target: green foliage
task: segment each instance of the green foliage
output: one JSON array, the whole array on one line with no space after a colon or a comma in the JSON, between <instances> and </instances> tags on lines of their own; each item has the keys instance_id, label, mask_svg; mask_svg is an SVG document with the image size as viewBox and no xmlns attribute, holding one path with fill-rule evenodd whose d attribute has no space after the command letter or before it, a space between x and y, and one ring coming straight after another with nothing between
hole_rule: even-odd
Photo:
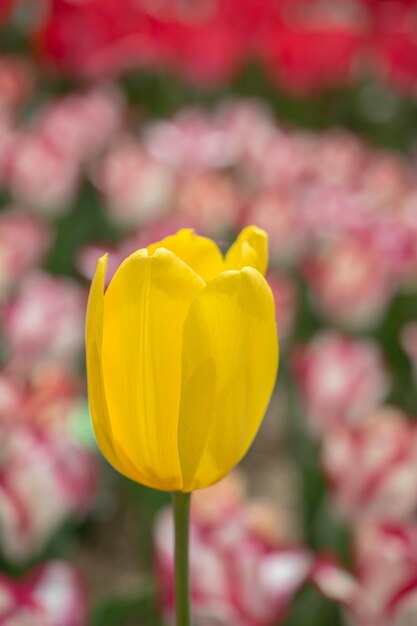
<instances>
[{"instance_id":1,"label":"green foliage","mask_svg":"<svg viewBox=\"0 0 417 626\"><path fill-rule=\"evenodd\" d=\"M74 254L83 246L90 243L115 242L120 238L120 234L114 226L110 223L98 194L90 184L85 183L79 194L76 202L71 211L56 220L55 225L55 239L53 247L46 264L46 270L58 274L75 275L74 260Z\"/></svg>"},{"instance_id":2,"label":"green foliage","mask_svg":"<svg viewBox=\"0 0 417 626\"><path fill-rule=\"evenodd\" d=\"M280 626L342 626L342 622L340 612L337 606L323 598L316 589L309 587L305 587L301 592L294 603L288 616Z\"/></svg>"},{"instance_id":3,"label":"green foliage","mask_svg":"<svg viewBox=\"0 0 417 626\"><path fill-rule=\"evenodd\" d=\"M151 589L139 596L135 597L120 599L112 598L101 602L93 609L91 621L91 626L163 626L157 615L152 589Z\"/></svg>"}]
</instances>

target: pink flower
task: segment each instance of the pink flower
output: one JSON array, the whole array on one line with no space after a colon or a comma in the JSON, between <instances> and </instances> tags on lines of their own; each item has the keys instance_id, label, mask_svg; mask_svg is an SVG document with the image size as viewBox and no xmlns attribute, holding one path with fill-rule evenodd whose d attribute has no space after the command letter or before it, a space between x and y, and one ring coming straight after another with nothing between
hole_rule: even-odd
<instances>
[{"instance_id":1,"label":"pink flower","mask_svg":"<svg viewBox=\"0 0 417 626\"><path fill-rule=\"evenodd\" d=\"M75 365L81 353L84 337L85 293L79 285L70 279L55 277L39 272L29 275L21 284L16 294L4 307L2 322L6 333L9 352L9 367L26 371L36 362L56 362L71 366Z\"/></svg>"},{"instance_id":2,"label":"pink flower","mask_svg":"<svg viewBox=\"0 0 417 626\"><path fill-rule=\"evenodd\" d=\"M323 439L322 461L339 511L346 517L357 519L365 517L391 519L405 519L411 517L417 506L417 485L414 478L417 471L417 430L414 423L409 420L398 410L388 407L382 407L363 417L361 421L355 424L343 424L328 431Z\"/></svg>"},{"instance_id":3,"label":"pink flower","mask_svg":"<svg viewBox=\"0 0 417 626\"><path fill-rule=\"evenodd\" d=\"M58 431L67 426L70 413L74 410L79 398L81 384L79 380L61 368L50 364L45 366L39 365L31 371L27 377L18 377L4 372L0 376L0 426L26 425L43 429Z\"/></svg>"},{"instance_id":4,"label":"pink flower","mask_svg":"<svg viewBox=\"0 0 417 626\"><path fill-rule=\"evenodd\" d=\"M297 261L305 250L307 239L307 235L301 215L295 210L290 194L276 190L266 189L253 199L243 217L243 224L247 225L253 223L267 231L269 239L269 248L272 261L284 263L293 263Z\"/></svg>"},{"instance_id":5,"label":"pink flower","mask_svg":"<svg viewBox=\"0 0 417 626\"><path fill-rule=\"evenodd\" d=\"M113 90L93 89L85 93L75 93L63 98L54 101L36 118L36 127L41 136L60 153L66 155L71 160L83 162L92 159L102 152L121 127L123 114L123 102L119 93Z\"/></svg>"},{"instance_id":6,"label":"pink flower","mask_svg":"<svg viewBox=\"0 0 417 626\"><path fill-rule=\"evenodd\" d=\"M197 223L198 228L201 232L220 236L229 231L235 225L241 206L240 191L231 177L224 173L208 172L186 176L180 180L178 188L177 207L179 213L191 219L192 223Z\"/></svg>"},{"instance_id":7,"label":"pink flower","mask_svg":"<svg viewBox=\"0 0 417 626\"><path fill-rule=\"evenodd\" d=\"M34 569L24 578L19 580L12 579L3 574L0 577L0 623L4 626L75 626L87 626L87 602L85 586L77 570L70 565L62 561L49 561Z\"/></svg>"},{"instance_id":8,"label":"pink flower","mask_svg":"<svg viewBox=\"0 0 417 626\"><path fill-rule=\"evenodd\" d=\"M3 555L9 560L19 562L34 557L68 517L81 518L91 505L95 486L95 470L93 458L69 433L69 417L79 398L79 382L59 368L37 366L28 378L19 378L3 373L0 378L0 544Z\"/></svg>"},{"instance_id":9,"label":"pink flower","mask_svg":"<svg viewBox=\"0 0 417 626\"><path fill-rule=\"evenodd\" d=\"M363 175L363 171L367 164L368 151L362 140L359 136L350 133L343 130L328 130L317 135L315 139L316 146L310 146L310 161L309 165L314 171L315 177L331 189L335 189L340 183L344 187L353 187L354 190ZM316 159L317 150L320 150L321 157L319 161ZM341 215L342 219L347 216ZM367 173L364 178L367 179Z\"/></svg>"},{"instance_id":10,"label":"pink flower","mask_svg":"<svg viewBox=\"0 0 417 626\"><path fill-rule=\"evenodd\" d=\"M412 189L413 177L414 175L412 170L404 157L393 152L382 152L368 153L368 161L362 169L362 181L363 189L375 206L380 206L389 211L395 210L395 205L400 203Z\"/></svg>"},{"instance_id":11,"label":"pink flower","mask_svg":"<svg viewBox=\"0 0 417 626\"><path fill-rule=\"evenodd\" d=\"M78 168L76 163L38 132L22 132L16 136L9 148L5 177L5 182L16 201L34 209L41 214L49 216L59 215L67 211L75 196L78 185Z\"/></svg>"},{"instance_id":12,"label":"pink flower","mask_svg":"<svg viewBox=\"0 0 417 626\"><path fill-rule=\"evenodd\" d=\"M409 284L416 284L417 238L417 226L407 219L407 211L405 210L397 214L393 211L385 215L370 221L364 234L364 241L374 252L375 257L379 258L380 265L387 278L387 282L391 282L396 289L405 287Z\"/></svg>"},{"instance_id":13,"label":"pink flower","mask_svg":"<svg viewBox=\"0 0 417 626\"><path fill-rule=\"evenodd\" d=\"M0 216L0 299L4 299L16 280L21 278L32 266L39 263L47 251L50 241L50 232L45 223L31 215L13 209L3 210Z\"/></svg>"},{"instance_id":14,"label":"pink flower","mask_svg":"<svg viewBox=\"0 0 417 626\"><path fill-rule=\"evenodd\" d=\"M407 270L405 270L403 278L406 286L409 282L412 286L417 284L417 193L415 192L408 196L401 209L399 220L403 229L407 234L409 238L409 244L411 248L411 261Z\"/></svg>"},{"instance_id":15,"label":"pink flower","mask_svg":"<svg viewBox=\"0 0 417 626\"><path fill-rule=\"evenodd\" d=\"M22 391L19 382L14 378L3 373L0 373L0 424L4 424L13 420L16 419L16 421L20 420L21 414Z\"/></svg>"},{"instance_id":16,"label":"pink flower","mask_svg":"<svg viewBox=\"0 0 417 626\"><path fill-rule=\"evenodd\" d=\"M80 396L81 384L77 378L61 368L54 365L38 366L32 370L30 378L22 388L22 406L23 418L28 422L44 428L58 430L68 424L70 414L75 408Z\"/></svg>"},{"instance_id":17,"label":"pink flower","mask_svg":"<svg viewBox=\"0 0 417 626\"><path fill-rule=\"evenodd\" d=\"M141 225L152 219L164 216L171 208L174 181L173 174L166 166L156 160L144 151L140 143L133 138L126 137L111 147L93 173L93 181L103 194L111 216L114 222L123 226Z\"/></svg>"},{"instance_id":18,"label":"pink flower","mask_svg":"<svg viewBox=\"0 0 417 626\"><path fill-rule=\"evenodd\" d=\"M91 505L95 484L95 470L92 456L73 439L62 425L58 428L46 430L30 424L21 422L0 425L1 441L0 485L0 544L3 555L9 560L15 562L25 561L36 556L46 543L68 517L81 518Z\"/></svg>"},{"instance_id":19,"label":"pink flower","mask_svg":"<svg viewBox=\"0 0 417 626\"><path fill-rule=\"evenodd\" d=\"M232 166L238 163L243 167L245 183L250 189L255 182L250 178L261 176L269 161L267 150L272 140L282 133L275 124L273 116L266 102L256 99L248 99L244 100L228 100L218 107L214 120L214 131L219 134L218 140L214 142L219 152L217 166L219 167L223 158L223 167ZM217 167L214 162L213 167Z\"/></svg>"},{"instance_id":20,"label":"pink flower","mask_svg":"<svg viewBox=\"0 0 417 626\"><path fill-rule=\"evenodd\" d=\"M10 158L13 146L17 139L17 132L15 128L15 123L10 112L6 111L0 109L0 185L3 187L6 183L7 178Z\"/></svg>"},{"instance_id":21,"label":"pink flower","mask_svg":"<svg viewBox=\"0 0 417 626\"><path fill-rule=\"evenodd\" d=\"M414 624L417 616L416 605L417 579L416 574L417 552L417 526L412 523L401 523L382 521L362 523L356 530L355 545L355 570L353 575L345 571L334 562L319 559L312 577L321 591L329 598L343 604L352 626L405 626Z\"/></svg>"},{"instance_id":22,"label":"pink flower","mask_svg":"<svg viewBox=\"0 0 417 626\"><path fill-rule=\"evenodd\" d=\"M33 74L29 65L22 58L11 56L0 56L0 109L6 110L12 112L24 102L25 102L29 95L32 87L33 79Z\"/></svg>"},{"instance_id":23,"label":"pink flower","mask_svg":"<svg viewBox=\"0 0 417 626\"><path fill-rule=\"evenodd\" d=\"M375 325L385 313L394 291L395 283L387 267L377 252L376 247L371 245L366 233L347 234L326 241L309 257L305 264L305 274L317 308L327 317L353 329L362 329Z\"/></svg>"},{"instance_id":24,"label":"pink flower","mask_svg":"<svg viewBox=\"0 0 417 626\"><path fill-rule=\"evenodd\" d=\"M201 110L189 108L182 111L169 120L150 123L146 129L144 138L146 147L152 157L173 169L178 173L186 171L202 171L208 169L221 169L231 165L237 160L235 134L227 121L222 120L223 109L219 115L219 120L213 119Z\"/></svg>"},{"instance_id":25,"label":"pink flower","mask_svg":"<svg viewBox=\"0 0 417 626\"><path fill-rule=\"evenodd\" d=\"M303 548L290 546L280 533L282 526L278 511L270 505L263 503L247 503L243 500L240 483L233 475L216 486L193 495L190 550L191 584L195 623L199 626L267 626L283 618L294 595L309 574L312 563L310 555ZM171 511L167 509L161 512L157 520L155 531L155 541L158 577L161 591L161 607L169 623L173 623L173 527Z\"/></svg>"},{"instance_id":26,"label":"pink flower","mask_svg":"<svg viewBox=\"0 0 417 626\"><path fill-rule=\"evenodd\" d=\"M267 274L267 279L274 295L276 311L277 322L280 340L283 341L288 340L293 328L295 321L298 301L296 287L293 281L284 275L274 271Z\"/></svg>"},{"instance_id":27,"label":"pink flower","mask_svg":"<svg viewBox=\"0 0 417 626\"><path fill-rule=\"evenodd\" d=\"M98 259L106 253L109 253L109 273L112 277L119 265L119 256L117 251L113 250L107 244L97 244L93 243L89 244L77 251L75 258L75 264L78 272L84 277L91 281L93 277Z\"/></svg>"},{"instance_id":28,"label":"pink flower","mask_svg":"<svg viewBox=\"0 0 417 626\"><path fill-rule=\"evenodd\" d=\"M378 406L388 392L389 382L382 354L378 345L370 340L356 340L335 332L327 331L316 335L311 342L295 351L293 363L295 377L299 386L306 412L312 428L320 433L325 433L330 428L335 425L360 421L367 412Z\"/></svg>"}]
</instances>

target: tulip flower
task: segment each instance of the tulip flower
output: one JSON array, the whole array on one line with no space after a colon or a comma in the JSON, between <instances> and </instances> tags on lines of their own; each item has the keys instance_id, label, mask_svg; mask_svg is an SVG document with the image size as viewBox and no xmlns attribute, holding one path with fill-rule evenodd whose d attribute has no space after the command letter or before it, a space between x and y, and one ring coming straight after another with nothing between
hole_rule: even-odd
<instances>
[{"instance_id":1,"label":"tulip flower","mask_svg":"<svg viewBox=\"0 0 417 626\"><path fill-rule=\"evenodd\" d=\"M274 386L278 359L278 347L273 295L263 275L267 266L267 238L264 232L254 227L246 227L224 257L214 242L185 229L133 254L122 262L105 292L106 256L99 259L91 288L87 314L87 366L90 407L95 434L101 451L116 470L133 480L153 488L173 492L176 539L177 621L182 626L189 625L188 543L189 492L208 486L220 480L242 459L252 442L261 423Z\"/></svg>"},{"instance_id":2,"label":"tulip flower","mask_svg":"<svg viewBox=\"0 0 417 626\"><path fill-rule=\"evenodd\" d=\"M90 294L87 317L87 361L90 407L95 434L101 451L114 468L132 480L159 490L188 492L211 485L223 477L242 459L258 430L274 386L278 356L276 326L272 293L262 274L267 270L267 236L257 228L247 227L224 258L214 242L185 230L132 254L122 263L105 291L106 256L99 259Z\"/></svg>"}]
</instances>

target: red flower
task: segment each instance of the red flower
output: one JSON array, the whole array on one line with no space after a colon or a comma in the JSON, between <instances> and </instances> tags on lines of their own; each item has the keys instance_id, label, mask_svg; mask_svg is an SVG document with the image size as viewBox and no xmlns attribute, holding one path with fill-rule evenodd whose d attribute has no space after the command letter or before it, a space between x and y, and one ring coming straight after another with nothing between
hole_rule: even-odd
<instances>
[{"instance_id":1,"label":"red flower","mask_svg":"<svg viewBox=\"0 0 417 626\"><path fill-rule=\"evenodd\" d=\"M303 94L335 85L340 85L352 78L361 48L362 36L356 29L341 25L332 27L321 23L316 26L300 25L294 24L283 26L272 33L264 46L264 57L269 73L292 91Z\"/></svg>"},{"instance_id":2,"label":"red flower","mask_svg":"<svg viewBox=\"0 0 417 626\"><path fill-rule=\"evenodd\" d=\"M6 20L9 15L13 5L14 1L15 0L0 0L0 24Z\"/></svg>"},{"instance_id":3,"label":"red flower","mask_svg":"<svg viewBox=\"0 0 417 626\"><path fill-rule=\"evenodd\" d=\"M371 14L369 38L369 48L375 69L381 76L398 87L409 90L415 87L417 78L417 5L416 0L363 0Z\"/></svg>"},{"instance_id":4,"label":"red flower","mask_svg":"<svg viewBox=\"0 0 417 626\"><path fill-rule=\"evenodd\" d=\"M158 25L155 19L145 14L136 0L125 0L122 5L118 0L92 0L88 2L74 3L63 0L52 0L48 17L37 35L37 44L42 56L53 64L66 70L71 73L92 76L117 73L132 66L145 65L151 61L155 63L158 53Z\"/></svg>"},{"instance_id":5,"label":"red flower","mask_svg":"<svg viewBox=\"0 0 417 626\"><path fill-rule=\"evenodd\" d=\"M144 0L127 0L122 4L117 0L93 0L81 3L69 3L64 0L53 0L49 17L38 34L37 43L42 56L58 66L72 73L87 76L111 75L135 67L161 66L178 69L192 80L199 82L211 82L229 78L241 61L244 48L241 44L234 20L236 9L231 12L232 2L209 0L195 2L159 3L159 9Z\"/></svg>"}]
</instances>

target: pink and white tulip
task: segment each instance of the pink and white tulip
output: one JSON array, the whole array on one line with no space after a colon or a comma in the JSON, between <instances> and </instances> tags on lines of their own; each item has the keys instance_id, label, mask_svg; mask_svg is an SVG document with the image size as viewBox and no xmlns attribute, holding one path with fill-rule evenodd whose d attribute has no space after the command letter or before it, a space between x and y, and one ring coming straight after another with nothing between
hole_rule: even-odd
<instances>
[{"instance_id":1,"label":"pink and white tulip","mask_svg":"<svg viewBox=\"0 0 417 626\"><path fill-rule=\"evenodd\" d=\"M366 413L378 406L389 391L389 379L380 346L369 339L357 339L332 331L323 331L315 336L309 343L295 350L293 360L293 368L308 419L313 430L318 433L324 434L334 426L360 421Z\"/></svg>"},{"instance_id":2,"label":"pink and white tulip","mask_svg":"<svg viewBox=\"0 0 417 626\"><path fill-rule=\"evenodd\" d=\"M9 368L26 371L33 365L52 361L74 367L80 357L84 340L85 293L79 285L70 279L52 276L40 271L27 276L12 299L6 303L3 312L2 323L7 335L7 345L9 352Z\"/></svg>"},{"instance_id":3,"label":"pink and white tulip","mask_svg":"<svg viewBox=\"0 0 417 626\"><path fill-rule=\"evenodd\" d=\"M417 580L416 573L417 551L417 526L412 523L395 523L382 520L359 525L355 535L355 568L353 574L344 570L336 562L318 559L312 578L321 591L329 598L343 605L347 622L353 626L410 626L416 623L417 613Z\"/></svg>"},{"instance_id":4,"label":"pink and white tulip","mask_svg":"<svg viewBox=\"0 0 417 626\"><path fill-rule=\"evenodd\" d=\"M50 244L51 234L47 224L31 215L14 209L3 210L0 216L0 300L4 300L11 288L15 285L15 281L22 278L29 269L40 262L46 253Z\"/></svg>"},{"instance_id":5,"label":"pink and white tulip","mask_svg":"<svg viewBox=\"0 0 417 626\"><path fill-rule=\"evenodd\" d=\"M42 549L53 535L68 518L80 519L85 515L92 503L95 485L95 468L93 458L62 426L53 428L41 428L32 424L10 422L0 425L1 451L0 474L0 548L4 557L11 562L24 562L38 555Z\"/></svg>"},{"instance_id":6,"label":"pink and white tulip","mask_svg":"<svg viewBox=\"0 0 417 626\"><path fill-rule=\"evenodd\" d=\"M196 626L270 626L285 615L294 595L310 574L313 559L305 549L290 544L282 533L283 525L279 512L269 503L243 500L242 486L233 474L216 486L193 494L190 534L191 596ZM173 521L171 511L167 508L158 515L155 530L156 570L159 584L161 609L169 624L174 622L174 600Z\"/></svg>"},{"instance_id":7,"label":"pink and white tulip","mask_svg":"<svg viewBox=\"0 0 417 626\"><path fill-rule=\"evenodd\" d=\"M0 575L0 625L7 626L86 626L88 615L88 602L84 583L78 571L70 565L64 562L56 560L47 562L30 571L23 579L17 580L9 578L5 574Z\"/></svg>"},{"instance_id":8,"label":"pink and white tulip","mask_svg":"<svg viewBox=\"0 0 417 626\"><path fill-rule=\"evenodd\" d=\"M336 506L342 515L352 520L367 518L378 519L411 519L417 507L417 484L415 480L417 469L417 426L399 410L389 407L381 407L373 411L354 424L341 424L326 433L323 439L322 462Z\"/></svg>"}]
</instances>

